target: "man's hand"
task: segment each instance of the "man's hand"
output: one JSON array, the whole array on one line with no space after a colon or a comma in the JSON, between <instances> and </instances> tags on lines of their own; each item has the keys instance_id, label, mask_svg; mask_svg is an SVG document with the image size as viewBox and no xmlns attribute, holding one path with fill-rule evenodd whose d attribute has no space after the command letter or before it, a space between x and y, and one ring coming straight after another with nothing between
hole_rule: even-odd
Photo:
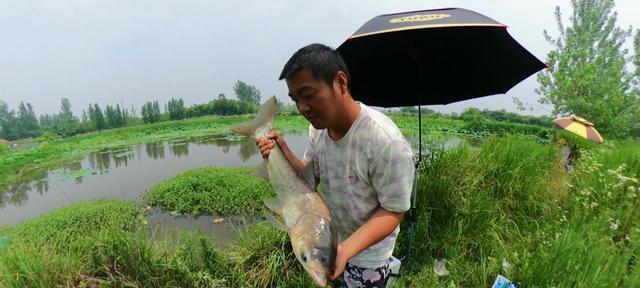
<instances>
[{"instance_id":1,"label":"man's hand","mask_svg":"<svg viewBox=\"0 0 640 288\"><path fill-rule=\"evenodd\" d=\"M333 275L328 275L328 276L330 280L334 280L340 276L344 271L347 263L349 259L346 257L348 257L345 252L346 252L343 245L339 244L337 248L337 251L335 265L335 270Z\"/></svg>"},{"instance_id":2,"label":"man's hand","mask_svg":"<svg viewBox=\"0 0 640 288\"><path fill-rule=\"evenodd\" d=\"M361 227L343 242L339 244L337 251L334 275L329 276L329 279L333 280L340 276L344 271L347 263L350 259L362 251L377 243L393 232L404 216L404 212L392 212L380 207Z\"/></svg>"},{"instance_id":3,"label":"man's hand","mask_svg":"<svg viewBox=\"0 0 640 288\"><path fill-rule=\"evenodd\" d=\"M267 159L271 150L275 147L275 144L273 140L278 141L282 138L274 131L270 131L268 135L268 139L259 139L256 141L256 145L257 145L263 158Z\"/></svg>"}]
</instances>

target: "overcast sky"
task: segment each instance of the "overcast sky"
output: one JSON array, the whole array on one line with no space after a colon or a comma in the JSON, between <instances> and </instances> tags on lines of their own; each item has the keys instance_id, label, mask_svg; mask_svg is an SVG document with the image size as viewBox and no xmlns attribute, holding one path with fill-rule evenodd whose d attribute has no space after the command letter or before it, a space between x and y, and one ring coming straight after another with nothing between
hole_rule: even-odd
<instances>
[{"instance_id":1,"label":"overcast sky","mask_svg":"<svg viewBox=\"0 0 640 288\"><path fill-rule=\"evenodd\" d=\"M148 100L158 100L162 103L173 97L182 97L187 105L211 101L220 93L235 97L232 88L235 80L242 80L259 88L264 97L274 95L290 104L285 83L277 80L283 65L298 48L316 41L336 48L366 21L377 15L412 10L458 7L474 10L509 26L508 31L520 43L544 62L550 46L543 38L542 29L557 35L553 12L559 4L567 19L570 13L569 1L534 0L448 1L371 0L361 1L274 1L138 0L134 1L54 0L49 1L27 0L1 0L0 5L0 99L15 109L20 101L32 102L37 114L58 112L62 96L69 98L76 114L95 101L101 105L120 103L138 108ZM535 103L539 96L533 91L537 86L536 76L531 76L504 95L491 96L432 108L442 111L461 111L467 107L516 110L511 97L518 97L525 102ZM619 15L619 25L640 28L640 0L617 0L615 10ZM528 113L547 114L543 107Z\"/></svg>"}]
</instances>

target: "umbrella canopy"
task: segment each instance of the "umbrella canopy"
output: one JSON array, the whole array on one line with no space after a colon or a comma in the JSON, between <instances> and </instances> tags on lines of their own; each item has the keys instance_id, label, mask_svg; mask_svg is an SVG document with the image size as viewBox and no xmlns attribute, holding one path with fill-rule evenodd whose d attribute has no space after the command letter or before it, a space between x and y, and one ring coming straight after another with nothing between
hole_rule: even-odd
<instances>
[{"instance_id":1,"label":"umbrella canopy","mask_svg":"<svg viewBox=\"0 0 640 288\"><path fill-rule=\"evenodd\" d=\"M506 26L478 13L465 9L452 8L448 9L427 10L381 15L368 21L337 49L345 60L351 76L351 92L355 99L372 106L393 107L438 104L445 104L493 94L505 93L518 83L546 66L514 40L506 31Z\"/></svg>"},{"instance_id":2,"label":"umbrella canopy","mask_svg":"<svg viewBox=\"0 0 640 288\"><path fill-rule=\"evenodd\" d=\"M552 122L564 129L584 138L590 140L600 143L604 140L597 130L593 127L593 123L588 121L583 118L576 116L572 116L570 117L566 117L558 118Z\"/></svg>"}]
</instances>

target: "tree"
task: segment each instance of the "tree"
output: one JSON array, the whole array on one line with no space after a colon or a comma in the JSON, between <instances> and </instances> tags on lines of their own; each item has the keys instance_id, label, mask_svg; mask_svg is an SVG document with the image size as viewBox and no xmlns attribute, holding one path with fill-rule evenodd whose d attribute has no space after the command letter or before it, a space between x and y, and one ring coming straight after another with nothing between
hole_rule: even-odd
<instances>
[{"instance_id":1,"label":"tree","mask_svg":"<svg viewBox=\"0 0 640 288\"><path fill-rule=\"evenodd\" d=\"M562 19L559 7L556 8L555 14L559 32L559 36L554 40L545 29L544 36L554 47L547 56L548 69L538 74L539 88L535 91L542 96L538 101L542 104L550 104L554 107L553 116L573 114L583 117L594 123L597 129L608 137L626 137L637 123L632 120L637 117L639 101L631 88L631 75L625 66L627 50L620 48L631 33L616 26L617 15L611 11L614 5L613 0L572 0L573 13L570 19L570 26L565 28L562 23Z\"/></svg>"},{"instance_id":2,"label":"tree","mask_svg":"<svg viewBox=\"0 0 640 288\"><path fill-rule=\"evenodd\" d=\"M636 98L640 100L640 30L636 30L636 34L634 38L634 56L633 63L635 67L635 70L633 84L635 85L634 92ZM636 138L640 138L640 105L637 105L634 119L631 122L636 124L631 128L631 135Z\"/></svg>"},{"instance_id":3,"label":"tree","mask_svg":"<svg viewBox=\"0 0 640 288\"><path fill-rule=\"evenodd\" d=\"M169 118L172 120L179 120L185 118L185 110L184 103L183 99L175 99L173 98L166 104L165 109L168 114L169 114Z\"/></svg>"},{"instance_id":4,"label":"tree","mask_svg":"<svg viewBox=\"0 0 640 288\"><path fill-rule=\"evenodd\" d=\"M91 121L93 125L93 128L99 131L103 130L106 126L106 122L102 110L96 102L95 104L91 105L90 103L88 110L88 116Z\"/></svg>"},{"instance_id":5,"label":"tree","mask_svg":"<svg viewBox=\"0 0 640 288\"><path fill-rule=\"evenodd\" d=\"M61 98L61 106L59 114L52 116L53 129L55 133L61 136L66 137L77 134L82 132L79 122L78 117L74 116L71 110L71 105L70 101L66 98Z\"/></svg>"},{"instance_id":6,"label":"tree","mask_svg":"<svg viewBox=\"0 0 640 288\"><path fill-rule=\"evenodd\" d=\"M62 125L75 124L79 121L78 120L73 114L71 110L71 105L70 101L66 98L62 98L61 101L61 110L59 115L60 121Z\"/></svg>"},{"instance_id":7,"label":"tree","mask_svg":"<svg viewBox=\"0 0 640 288\"><path fill-rule=\"evenodd\" d=\"M487 118L483 114L478 108L472 108L466 108L460 116L465 123L465 128L472 130L481 130L487 121Z\"/></svg>"},{"instance_id":8,"label":"tree","mask_svg":"<svg viewBox=\"0 0 640 288\"><path fill-rule=\"evenodd\" d=\"M248 102L256 104L260 104L261 93L255 86L249 85L242 81L238 80L235 84L233 89L239 100Z\"/></svg>"},{"instance_id":9,"label":"tree","mask_svg":"<svg viewBox=\"0 0 640 288\"><path fill-rule=\"evenodd\" d=\"M152 102L148 102L143 105L141 109L142 118L144 123L154 123L159 121L160 119L160 110L158 101L154 101Z\"/></svg>"},{"instance_id":10,"label":"tree","mask_svg":"<svg viewBox=\"0 0 640 288\"><path fill-rule=\"evenodd\" d=\"M218 100L225 100L227 99L225 94L223 93L219 93L218 98Z\"/></svg>"},{"instance_id":11,"label":"tree","mask_svg":"<svg viewBox=\"0 0 640 288\"><path fill-rule=\"evenodd\" d=\"M12 140L16 139L15 130L16 126L16 121L14 116L15 112L11 110L9 110L8 105L4 102L0 100L0 137L5 139Z\"/></svg>"},{"instance_id":12,"label":"tree","mask_svg":"<svg viewBox=\"0 0 640 288\"><path fill-rule=\"evenodd\" d=\"M37 118L30 103L21 102L18 108L19 110L17 116L17 137L19 138L38 137L41 133L39 127Z\"/></svg>"},{"instance_id":13,"label":"tree","mask_svg":"<svg viewBox=\"0 0 640 288\"><path fill-rule=\"evenodd\" d=\"M109 127L115 128L124 126L126 122L126 115L125 111L120 108L119 104L117 104L115 108L112 106L107 105L105 109L105 113L106 121Z\"/></svg>"}]
</instances>

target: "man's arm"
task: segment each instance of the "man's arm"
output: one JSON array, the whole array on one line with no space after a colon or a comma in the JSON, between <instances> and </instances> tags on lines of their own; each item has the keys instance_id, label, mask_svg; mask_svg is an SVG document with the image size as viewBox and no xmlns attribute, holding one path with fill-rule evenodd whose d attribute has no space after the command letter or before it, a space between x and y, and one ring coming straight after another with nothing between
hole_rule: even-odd
<instances>
[{"instance_id":1,"label":"man's arm","mask_svg":"<svg viewBox=\"0 0 640 288\"><path fill-rule=\"evenodd\" d=\"M338 246L335 271L334 275L330 276L332 280L341 275L344 271L347 262L353 257L362 251L382 240L393 232L400 223L404 216L404 212L392 212L380 207L359 229Z\"/></svg>"}]
</instances>

